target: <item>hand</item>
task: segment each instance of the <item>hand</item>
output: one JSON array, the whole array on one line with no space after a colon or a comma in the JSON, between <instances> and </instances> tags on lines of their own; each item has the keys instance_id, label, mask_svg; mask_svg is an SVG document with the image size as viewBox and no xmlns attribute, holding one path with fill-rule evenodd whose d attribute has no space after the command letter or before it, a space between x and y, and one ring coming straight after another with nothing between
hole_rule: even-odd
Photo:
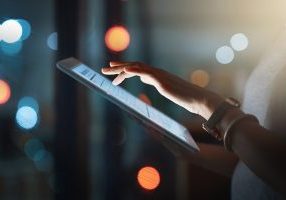
<instances>
[{"instance_id":1,"label":"hand","mask_svg":"<svg viewBox=\"0 0 286 200\"><path fill-rule=\"evenodd\" d=\"M200 115L206 119L208 119L214 110L223 99L217 95L211 92L190 83L182 79L163 70L151 67L143 63L137 62L110 62L110 67L106 67L102 69L102 73L108 75L118 75L113 81L113 85L117 85L123 82L126 78L130 78L136 76L140 77L141 81L146 84L154 86L160 94L164 96L175 103L183 107L189 111Z\"/></svg>"}]
</instances>

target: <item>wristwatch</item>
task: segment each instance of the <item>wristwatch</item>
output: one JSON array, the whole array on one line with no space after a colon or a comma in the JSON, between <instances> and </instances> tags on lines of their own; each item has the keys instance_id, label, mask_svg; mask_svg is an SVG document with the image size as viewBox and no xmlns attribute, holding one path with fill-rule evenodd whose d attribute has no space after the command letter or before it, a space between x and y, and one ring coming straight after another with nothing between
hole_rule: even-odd
<instances>
[{"instance_id":1,"label":"wristwatch","mask_svg":"<svg viewBox=\"0 0 286 200\"><path fill-rule=\"evenodd\" d=\"M216 126L221 120L225 114L227 110L234 108L239 108L240 106L240 102L237 100L231 97L229 97L224 100L213 113L210 117L206 122L202 124L202 128L217 139L220 140L224 139L223 138L223 135L219 133L219 132Z\"/></svg>"}]
</instances>

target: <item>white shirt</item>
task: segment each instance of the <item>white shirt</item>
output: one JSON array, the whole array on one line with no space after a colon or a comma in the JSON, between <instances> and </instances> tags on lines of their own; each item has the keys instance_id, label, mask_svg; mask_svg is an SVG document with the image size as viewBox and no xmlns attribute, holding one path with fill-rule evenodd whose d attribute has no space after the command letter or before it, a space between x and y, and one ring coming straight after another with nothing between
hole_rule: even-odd
<instances>
[{"instance_id":1,"label":"white shirt","mask_svg":"<svg viewBox=\"0 0 286 200\"><path fill-rule=\"evenodd\" d=\"M246 85L244 99L242 108L246 113L250 113L254 115L258 118L261 125L275 134L286 134L286 30L285 30L275 44L273 49L269 51L251 75ZM253 200L258 199L283 199L282 197L252 172L243 162L239 162L234 172L232 182L232 200L245 200L249 199Z\"/></svg>"}]
</instances>

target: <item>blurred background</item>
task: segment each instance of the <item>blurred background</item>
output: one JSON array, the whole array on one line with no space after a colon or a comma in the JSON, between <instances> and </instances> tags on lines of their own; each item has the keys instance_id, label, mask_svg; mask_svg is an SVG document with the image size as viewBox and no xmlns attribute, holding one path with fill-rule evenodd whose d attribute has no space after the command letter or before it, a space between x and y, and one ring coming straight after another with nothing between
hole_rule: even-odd
<instances>
[{"instance_id":1,"label":"blurred background","mask_svg":"<svg viewBox=\"0 0 286 200\"><path fill-rule=\"evenodd\" d=\"M0 199L7 200L94 199L229 199L230 187L230 179L193 165L188 160L178 156L152 137L148 131L130 118L118 108L104 99L96 93L88 90L56 69L54 64L59 60L73 55L98 71L111 60L141 61L166 70L202 87L212 90L226 97L233 96L242 101L244 86L249 75L279 33L285 26L286 1L282 0L239 0L176 0L47 0L43 1L31 0L1 0L0 7ZM204 134L200 127L201 118L182 109L159 95L154 88L142 84L135 78L125 82L123 86L136 96L150 100L152 105L188 127L191 133L198 142L217 143L213 139Z\"/></svg>"}]
</instances>

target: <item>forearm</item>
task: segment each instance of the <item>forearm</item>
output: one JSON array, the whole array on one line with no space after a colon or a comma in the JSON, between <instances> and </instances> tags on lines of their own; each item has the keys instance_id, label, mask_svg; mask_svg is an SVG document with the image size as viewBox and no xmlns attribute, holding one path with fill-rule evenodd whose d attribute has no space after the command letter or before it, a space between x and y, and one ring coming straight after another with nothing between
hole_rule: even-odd
<instances>
[{"instance_id":1,"label":"forearm","mask_svg":"<svg viewBox=\"0 0 286 200\"><path fill-rule=\"evenodd\" d=\"M275 189L286 195L286 160L285 162L286 154L286 138L280 135L272 133L261 126L257 122L250 118L246 118L233 125L229 136L231 148L234 152L255 174L261 178ZM225 132L227 130L229 125L238 117L243 115L243 112L239 109L235 108L227 111L226 113L217 126L217 127L223 139ZM214 94L214 98L207 101L203 105L204 111L202 116L208 120L209 117L220 104L221 98ZM208 91L206 96L209 97Z\"/></svg>"},{"instance_id":2,"label":"forearm","mask_svg":"<svg viewBox=\"0 0 286 200\"><path fill-rule=\"evenodd\" d=\"M193 154L191 154L189 159L191 163L209 170L220 174L229 177L231 177L232 174L236 164L238 160L237 156L233 153L232 153L225 151L223 147L218 145L206 144L201 143L197 145L200 147L200 152Z\"/></svg>"},{"instance_id":3,"label":"forearm","mask_svg":"<svg viewBox=\"0 0 286 200\"><path fill-rule=\"evenodd\" d=\"M235 130L232 134L232 147L233 151L237 154L256 175L260 177L276 189L286 195L286 170L286 160L285 162L286 155L286 151L285 138L281 138L273 133L271 133L262 127L257 123L245 121L238 125Z\"/></svg>"}]
</instances>

